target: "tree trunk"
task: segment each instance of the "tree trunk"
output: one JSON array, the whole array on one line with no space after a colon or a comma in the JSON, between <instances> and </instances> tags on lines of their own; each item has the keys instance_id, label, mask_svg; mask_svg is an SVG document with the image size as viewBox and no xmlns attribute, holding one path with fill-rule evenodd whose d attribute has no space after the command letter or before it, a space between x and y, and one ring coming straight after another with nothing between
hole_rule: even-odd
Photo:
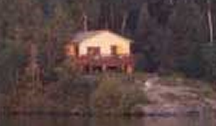
<instances>
[{"instance_id":1,"label":"tree trunk","mask_svg":"<svg viewBox=\"0 0 216 126\"><path fill-rule=\"evenodd\" d=\"M127 23L128 16L129 16L127 12L125 12L123 16L121 28L121 33L124 34Z\"/></svg>"},{"instance_id":2,"label":"tree trunk","mask_svg":"<svg viewBox=\"0 0 216 126\"><path fill-rule=\"evenodd\" d=\"M88 17L86 13L84 11L83 16L83 25L84 31L88 31Z\"/></svg>"},{"instance_id":3,"label":"tree trunk","mask_svg":"<svg viewBox=\"0 0 216 126\"><path fill-rule=\"evenodd\" d=\"M172 6L173 4L173 0L169 0L169 2Z\"/></svg>"},{"instance_id":4,"label":"tree trunk","mask_svg":"<svg viewBox=\"0 0 216 126\"><path fill-rule=\"evenodd\" d=\"M27 82L28 80L29 82L28 77L32 80L30 80L32 84L34 84L35 87L37 84L37 87L40 83L40 70L37 57L38 57L38 48L36 44L34 43L30 43L29 50L29 62L26 68L25 75L28 76L26 79L27 79Z\"/></svg>"},{"instance_id":5,"label":"tree trunk","mask_svg":"<svg viewBox=\"0 0 216 126\"><path fill-rule=\"evenodd\" d=\"M208 5L207 10L208 23L209 29L209 36L210 44L213 44L214 38L214 34L213 25L212 18L211 5L211 0L207 0Z\"/></svg>"},{"instance_id":6,"label":"tree trunk","mask_svg":"<svg viewBox=\"0 0 216 126\"><path fill-rule=\"evenodd\" d=\"M114 7L112 6L110 6L110 25L111 29L115 29L115 16Z\"/></svg>"}]
</instances>

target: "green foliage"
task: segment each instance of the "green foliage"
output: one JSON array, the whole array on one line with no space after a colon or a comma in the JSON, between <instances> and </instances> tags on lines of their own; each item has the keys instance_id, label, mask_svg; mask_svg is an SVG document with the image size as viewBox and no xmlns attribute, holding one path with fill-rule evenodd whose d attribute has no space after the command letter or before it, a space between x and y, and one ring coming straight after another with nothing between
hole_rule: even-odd
<instances>
[{"instance_id":1,"label":"green foliage","mask_svg":"<svg viewBox=\"0 0 216 126\"><path fill-rule=\"evenodd\" d=\"M53 72L57 75L58 81L63 84L64 83L68 83L72 82L75 78L79 76L79 72L77 71L76 70L76 69L73 63L73 59L72 61L70 58L65 60L56 67L53 68Z\"/></svg>"},{"instance_id":2,"label":"green foliage","mask_svg":"<svg viewBox=\"0 0 216 126\"><path fill-rule=\"evenodd\" d=\"M133 112L134 107L136 107L138 105L145 105L149 103L149 102L143 91L142 91L138 89L132 89L126 92L125 93L123 96L123 97L120 102L121 102L121 106L120 108L122 113L127 114L131 114L132 110Z\"/></svg>"},{"instance_id":3,"label":"green foliage","mask_svg":"<svg viewBox=\"0 0 216 126\"><path fill-rule=\"evenodd\" d=\"M107 81L103 80L99 83L99 86L96 90L92 95L91 98L91 106L94 113L111 113L116 112L117 108L118 107L120 103L119 104L121 97L121 93L118 85L119 84L112 80Z\"/></svg>"},{"instance_id":4,"label":"green foliage","mask_svg":"<svg viewBox=\"0 0 216 126\"><path fill-rule=\"evenodd\" d=\"M202 94L200 94L207 98L215 98L215 92L213 88L211 88L213 87L208 84L206 84L206 85L202 87Z\"/></svg>"},{"instance_id":5,"label":"green foliage","mask_svg":"<svg viewBox=\"0 0 216 126\"><path fill-rule=\"evenodd\" d=\"M121 80L123 78L112 77L108 77L104 76L106 77L102 77L102 79L99 83L99 85L97 89L95 90L91 96L91 108L93 113L98 114L123 114L130 113L134 106L135 107L137 105L144 105L149 102L145 96L144 92L134 85L130 85L131 83L130 84Z\"/></svg>"},{"instance_id":6,"label":"green foliage","mask_svg":"<svg viewBox=\"0 0 216 126\"><path fill-rule=\"evenodd\" d=\"M45 0L35 1L31 0L27 1L18 1L10 0L0 2L0 25L1 29L0 34L0 42L12 45L19 45L19 49L27 48L26 43L34 42L39 46L40 60L40 64L43 69L45 75L50 75L51 77L56 66L59 67L65 57L64 56L63 48L66 42L70 40L73 33L78 31L83 30L83 15L85 12L88 19L87 23L90 30L105 29L109 29L120 33L126 15L125 24L125 30L123 34L127 34L135 41L133 49L140 54L138 69L143 68L150 71L160 71L161 69L166 71L181 71L189 75L194 75L197 77L202 77L202 64L199 56L202 55L197 46L208 40L208 31L206 19L206 3L202 0L197 0L192 2L176 1L172 3L165 1L154 1L148 0L144 1L122 0L112 0L108 2L100 0L78 0L70 1L66 0L58 1L60 0L54 1ZM7 63L9 59L5 59L5 55L10 55L10 48L0 52L1 58L0 67ZM11 55L12 59L24 60L19 56ZM212 65L208 65L208 69L212 69ZM215 12L211 11L214 19ZM213 22L214 28L216 23L214 20ZM0 71L5 71L3 67ZM205 58L209 60L213 58ZM2 44L0 48L4 47Z\"/></svg>"},{"instance_id":7,"label":"green foliage","mask_svg":"<svg viewBox=\"0 0 216 126\"><path fill-rule=\"evenodd\" d=\"M1 90L3 90L10 85L16 82L18 78L19 69L24 63L26 58L24 52L24 51L21 45L17 45L12 42L6 41L8 42L0 43L0 72L0 84Z\"/></svg>"},{"instance_id":8,"label":"green foliage","mask_svg":"<svg viewBox=\"0 0 216 126\"><path fill-rule=\"evenodd\" d=\"M86 88L86 82L82 82L83 86L80 86L80 82L73 79L82 78L77 72L71 61L65 57L64 47L66 43L70 41L71 37L75 32L83 30L83 14L87 14L89 30L109 29L119 33L126 34L135 41L133 45L134 52L138 52L136 57L138 57L137 70L143 68L150 71L170 71L173 75L169 80L180 80L177 73L179 73L184 76L203 77L214 80L216 76L216 49L215 45L201 47L201 52L199 46L208 41L209 32L207 27L206 0L193 0L193 2L177 0L170 2L163 0L136 0L111 0L107 1L101 0L29 0L0 0L0 84L0 92L10 92L6 88L10 85L21 84L21 86L15 86L19 91L23 101L34 100L34 97L40 97L41 89L31 85L32 81L29 73L24 74L24 70L28 61L26 57L29 55L28 44L35 43L38 47L38 54L37 59L43 81L48 85L56 84L56 90L50 93L57 97L61 97L57 100L60 103L69 99L72 95L75 97L79 94L87 96L85 91L92 90L91 86ZM121 80L121 75L115 78L107 78L102 76L97 89L91 96L92 109L99 112L109 113L124 112L131 109L137 104L145 104L147 101L142 91L129 83L133 82ZM211 7L213 19L215 19L215 6ZM85 87L85 90L81 90L80 92L76 92L74 86L80 88ZM20 82L19 78L25 78L27 83ZM204 94L208 95L212 92L207 90ZM216 25L216 20L213 20L214 30ZM13 98L20 94L14 93ZM122 26L125 27L122 32ZM67 105L72 103L68 101ZM74 94L69 93L74 91Z\"/></svg>"},{"instance_id":9,"label":"green foliage","mask_svg":"<svg viewBox=\"0 0 216 126\"><path fill-rule=\"evenodd\" d=\"M204 65L206 78L210 79L214 79L216 76L216 45L206 44L208 45L204 45L202 48L202 52L203 64L206 64Z\"/></svg>"}]
</instances>

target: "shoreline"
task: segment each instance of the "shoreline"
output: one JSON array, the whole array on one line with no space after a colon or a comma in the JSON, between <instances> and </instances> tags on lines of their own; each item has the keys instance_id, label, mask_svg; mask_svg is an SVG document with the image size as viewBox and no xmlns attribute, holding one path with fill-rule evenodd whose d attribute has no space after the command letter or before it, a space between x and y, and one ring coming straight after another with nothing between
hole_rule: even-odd
<instances>
[{"instance_id":1,"label":"shoreline","mask_svg":"<svg viewBox=\"0 0 216 126\"><path fill-rule=\"evenodd\" d=\"M130 76L125 76L122 74L113 74L115 75L93 76L75 81L74 86L70 83L63 85L49 85L45 87L45 92L42 96L39 91L32 95L24 95L18 94L8 97L2 95L1 99L0 112L1 114L44 115L42 114L57 115L73 115L90 116L105 115L136 116L173 116L183 114L200 113L200 111L211 110L216 111L216 93L210 84L198 80L194 80L175 76L159 76L146 74L142 74ZM19 89L21 93L27 94L31 94L30 90ZM17 96L19 96L19 100L17 101ZM67 100L64 99L67 95ZM77 92L71 92L72 90ZM53 96L58 96L53 98ZM67 92L67 94L63 93Z\"/></svg>"},{"instance_id":2,"label":"shoreline","mask_svg":"<svg viewBox=\"0 0 216 126\"><path fill-rule=\"evenodd\" d=\"M150 116L157 117L165 117L184 116L188 116L196 114L197 115L202 114L202 113L207 111L208 112L216 113L216 110L211 108L209 109L198 107L183 107L179 108L175 107L166 108L166 109L162 107L160 108L155 107L157 106L146 105L148 106L143 106L145 110L138 111L129 113L107 113L102 114L86 112L79 112L61 111L39 111L41 110L35 111L30 110L28 111L9 111L5 110L0 111L0 114L3 115L7 115L11 116L12 115L17 116L15 115L30 116L39 116L43 115L63 116L71 116L86 117L109 116L135 117L152 117Z\"/></svg>"}]
</instances>

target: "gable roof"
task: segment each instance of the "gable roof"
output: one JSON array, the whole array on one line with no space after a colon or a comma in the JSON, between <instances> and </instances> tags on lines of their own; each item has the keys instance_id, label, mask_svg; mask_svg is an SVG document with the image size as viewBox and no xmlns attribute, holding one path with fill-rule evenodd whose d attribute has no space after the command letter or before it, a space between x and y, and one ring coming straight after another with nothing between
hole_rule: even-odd
<instances>
[{"instance_id":1,"label":"gable roof","mask_svg":"<svg viewBox=\"0 0 216 126\"><path fill-rule=\"evenodd\" d=\"M120 37L130 42L131 42L133 41L127 38L112 32L108 30L97 30L95 31L91 31L79 32L72 37L72 41L78 43L90 38L91 38L97 35L104 33L110 33L118 37Z\"/></svg>"}]
</instances>

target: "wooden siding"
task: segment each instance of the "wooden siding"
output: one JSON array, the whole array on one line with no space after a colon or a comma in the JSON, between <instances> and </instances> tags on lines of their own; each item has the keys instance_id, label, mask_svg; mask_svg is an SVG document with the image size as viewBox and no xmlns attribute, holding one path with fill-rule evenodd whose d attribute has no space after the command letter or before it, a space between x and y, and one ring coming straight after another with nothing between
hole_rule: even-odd
<instances>
[{"instance_id":1,"label":"wooden siding","mask_svg":"<svg viewBox=\"0 0 216 126\"><path fill-rule=\"evenodd\" d=\"M77 42L79 41L72 42L66 47L67 55L70 56L74 57L74 62L80 70L80 71L84 71L88 68L87 72L90 68L92 70L96 68L105 71L108 69L119 69L128 73L130 73L133 71L134 63L134 59L131 53L130 48L131 40L125 38L113 33L106 31L104 32L99 32L98 34L94 34L94 36L85 38L86 39L79 39L83 41Z\"/></svg>"},{"instance_id":2,"label":"wooden siding","mask_svg":"<svg viewBox=\"0 0 216 126\"><path fill-rule=\"evenodd\" d=\"M101 51L101 55L103 56L107 56L111 55L111 48L112 46L116 46L117 48L117 55L129 55L130 53L130 43L129 41L111 33L107 32L103 33L102 33L97 36L87 39L79 44L79 56L87 55L87 51L88 47L99 47Z\"/></svg>"}]
</instances>

